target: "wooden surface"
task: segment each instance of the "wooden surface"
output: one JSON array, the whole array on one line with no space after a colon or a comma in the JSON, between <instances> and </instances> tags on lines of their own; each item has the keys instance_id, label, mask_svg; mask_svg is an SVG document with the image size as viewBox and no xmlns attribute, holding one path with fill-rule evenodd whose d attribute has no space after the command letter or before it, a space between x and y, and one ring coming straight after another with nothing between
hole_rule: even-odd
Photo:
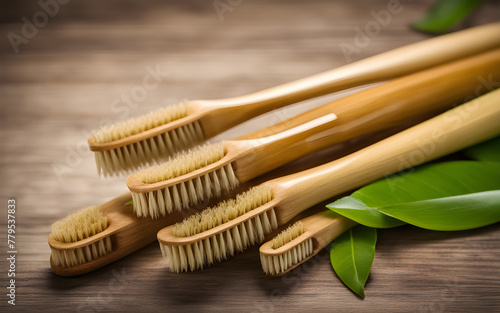
<instances>
[{"instance_id":1,"label":"wooden surface","mask_svg":"<svg viewBox=\"0 0 500 313\"><path fill-rule=\"evenodd\" d=\"M222 22L210 1L72 1L60 7L59 12L15 53L7 38L9 32L21 34L23 16L29 19L40 10L35 1L3 1L0 5L0 135L2 146L0 157L1 176L0 191L1 206L0 285L5 292L7 284L6 239L7 198L17 199L17 298L15 307L8 305L6 295L1 296L0 311L39 312L169 312L226 311L275 312L333 311L378 312L488 312L500 310L500 228L496 225L470 231L443 233L422 230L407 226L380 231L375 259L366 290L366 299L362 300L346 289L331 269L326 251L283 278L273 279L265 277L261 270L257 247L201 272L176 275L169 273L156 243L93 273L79 277L65 278L56 276L50 271L47 239L52 223L79 208L104 202L126 191L123 178L101 179L97 177L93 157L86 147L86 138L108 118L116 122L186 98L214 98L236 96L346 64L340 45L354 43L355 27L363 28L374 19L370 12L385 10L389 1L337 1L325 0L297 1L248 1L225 13ZM390 24L351 57L355 60L428 37L410 30L407 24L421 18L432 1L402 1L403 11L391 16ZM238 136L278 122L345 94L341 92L270 113L222 134L213 141ZM148 67L168 74L133 107L120 100L141 86ZM495 21L500 14L497 2L488 2L464 24L468 26ZM325 153L273 173L269 177L306 167L332 157Z\"/></svg>"}]
</instances>

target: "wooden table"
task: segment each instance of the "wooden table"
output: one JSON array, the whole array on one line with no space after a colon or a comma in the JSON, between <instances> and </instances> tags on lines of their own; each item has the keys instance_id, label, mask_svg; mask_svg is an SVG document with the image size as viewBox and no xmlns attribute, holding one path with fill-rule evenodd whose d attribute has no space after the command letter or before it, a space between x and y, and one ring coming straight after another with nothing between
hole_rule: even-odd
<instances>
[{"instance_id":1,"label":"wooden table","mask_svg":"<svg viewBox=\"0 0 500 313\"><path fill-rule=\"evenodd\" d=\"M229 97L261 89L348 63L340 48L340 44L353 44L356 27L362 28L375 18L370 14L387 8L388 0L340 1L323 0L301 1L244 1L219 16L211 1L159 1L73 1L60 5L54 17L38 21L38 32L18 45L18 54L9 42L8 33L22 34L23 16L31 21L41 9L34 1L1 2L0 70L1 206L1 285L3 292L0 311L45 312L236 311L267 312L339 311L370 312L488 312L500 310L500 231L498 224L471 231L446 233L427 231L408 226L380 231L375 258L364 301L357 297L342 284L330 267L327 250L285 277L274 279L262 275L257 247L204 271L178 275L169 273L155 243L113 264L87 275L71 278L58 277L50 271L47 239L52 223L81 207L102 203L126 191L123 178L101 179L97 177L92 154L86 149L86 138L108 119L118 121L185 99ZM401 1L402 11L392 15L389 24L350 57L355 60L427 38L409 28L409 23L422 17L432 1ZM17 199L17 290L16 307L7 304L6 216L7 198ZM213 141L229 138L267 126L346 94L342 92L292 106L255 119L221 135ZM487 2L466 22L467 27L494 21L500 14L498 3ZM161 72L156 87L144 94L137 93L149 68ZM321 159L310 159L286 169L297 170ZM136 104L127 104L122 98L133 95Z\"/></svg>"}]
</instances>

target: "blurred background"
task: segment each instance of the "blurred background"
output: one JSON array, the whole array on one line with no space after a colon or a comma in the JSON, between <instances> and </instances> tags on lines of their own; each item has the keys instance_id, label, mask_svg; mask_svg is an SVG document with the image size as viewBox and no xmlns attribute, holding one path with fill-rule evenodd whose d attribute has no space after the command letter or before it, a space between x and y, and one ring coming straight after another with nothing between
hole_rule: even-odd
<instances>
[{"instance_id":1,"label":"blurred background","mask_svg":"<svg viewBox=\"0 0 500 313\"><path fill-rule=\"evenodd\" d=\"M37 308L68 312L131 311L160 309L168 311L186 310L221 311L225 309L261 312L311 310L323 312L337 308L343 311L413 311L426 312L491 311L500 308L498 279L479 280L475 271L485 267L496 278L500 273L500 231L493 226L471 231L466 239L454 234L442 234L402 227L381 232L365 300L360 300L344 287L331 269L326 252L285 279L268 279L261 272L257 247L203 272L177 276L168 273L155 243L125 259L83 277L63 278L51 274L47 240L51 224L79 208L105 202L127 190L123 178L102 179L97 177L93 156L87 147L87 139L101 126L136 116L187 99L213 99L241 95L324 71L401 46L429 38L432 34L415 30L411 25L425 17L434 0L388 0L335 1L329 0L299 0L115 1L40 0L40 1L0 1L0 137L2 145L0 156L0 198L5 205L12 196L18 201L18 306L9 309L32 311ZM266 114L220 135L210 141L227 139L269 126L354 91L348 90L301 103ZM484 1L450 31L500 20L500 1ZM128 274L125 283L115 290L107 289L114 269ZM7 268L4 256L6 214L0 214L2 229L0 272ZM155 82L145 86L145 79ZM482 255L484 249L492 253Z\"/></svg>"}]
</instances>

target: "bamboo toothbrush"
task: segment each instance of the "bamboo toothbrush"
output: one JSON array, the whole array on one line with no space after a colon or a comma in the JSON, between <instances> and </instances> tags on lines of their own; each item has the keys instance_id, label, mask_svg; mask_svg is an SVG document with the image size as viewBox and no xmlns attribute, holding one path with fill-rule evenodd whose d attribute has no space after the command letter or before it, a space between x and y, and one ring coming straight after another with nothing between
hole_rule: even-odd
<instances>
[{"instance_id":1,"label":"bamboo toothbrush","mask_svg":"<svg viewBox=\"0 0 500 313\"><path fill-rule=\"evenodd\" d=\"M314 256L344 232L357 223L336 213L329 210L325 210L298 221L283 231L271 240L263 244L259 249L261 262L264 273L273 276L280 276L290 271Z\"/></svg>"},{"instance_id":2,"label":"bamboo toothbrush","mask_svg":"<svg viewBox=\"0 0 500 313\"><path fill-rule=\"evenodd\" d=\"M239 97L215 100L199 100L186 102L161 109L140 117L131 119L100 130L88 140L90 150L94 151L98 174L113 175L130 171L165 158L179 151L185 150L236 125L266 112L294 103L336 91L369 83L382 81L397 77L492 49L500 46L500 23L494 23L426 40L387 52L325 72L258 92Z\"/></svg>"},{"instance_id":3,"label":"bamboo toothbrush","mask_svg":"<svg viewBox=\"0 0 500 313\"><path fill-rule=\"evenodd\" d=\"M303 156L335 144L373 132L387 129L412 119L419 121L441 112L474 93L487 91L478 87L478 77L490 76L495 80L500 79L500 49L498 49L409 75L335 101L268 128L231 140L226 141L181 154L167 162L132 174L127 179L127 185L132 193L134 209L138 216L149 216L153 218L189 207L197 203L233 189L241 182L245 182L264 173Z\"/></svg>"},{"instance_id":4,"label":"bamboo toothbrush","mask_svg":"<svg viewBox=\"0 0 500 313\"><path fill-rule=\"evenodd\" d=\"M280 225L284 225L299 213L314 205L331 197L364 185L388 175L454 152L477 143L500 135L500 89L460 106L431 119L340 159L305 171L268 181L245 192L230 200L191 216L181 222L162 229L157 235L163 255L168 257L171 271L177 272L200 269L206 265L225 259L236 252L263 240L265 236ZM431 145L431 149L422 149L426 145ZM313 244L313 253L316 248Z\"/></svg>"},{"instance_id":5,"label":"bamboo toothbrush","mask_svg":"<svg viewBox=\"0 0 500 313\"><path fill-rule=\"evenodd\" d=\"M119 259L147 245L154 241L159 230L178 221L182 220L182 215L177 213L155 220L137 218L133 212L131 206L125 204L132 199L130 193L127 193L99 206L94 206L82 209L53 224L48 240L51 250L51 266L54 273L61 276L72 276L81 275L95 270Z\"/></svg>"}]
</instances>

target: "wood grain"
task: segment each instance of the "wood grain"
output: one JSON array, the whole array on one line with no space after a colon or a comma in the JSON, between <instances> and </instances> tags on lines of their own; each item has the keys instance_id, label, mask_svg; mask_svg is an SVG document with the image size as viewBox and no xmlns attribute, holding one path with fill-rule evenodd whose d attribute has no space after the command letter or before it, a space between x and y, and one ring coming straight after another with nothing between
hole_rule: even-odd
<instances>
[{"instance_id":1,"label":"wood grain","mask_svg":"<svg viewBox=\"0 0 500 313\"><path fill-rule=\"evenodd\" d=\"M110 120L118 121L185 99L207 99L236 96L269 87L348 63L339 47L341 43L353 43L356 27L362 28L375 18L369 13L387 9L388 0L345 1L314 0L308 1L244 1L220 20L211 1L72 1L59 7L59 12L15 53L7 38L10 31L21 35L22 17L32 18L40 8L35 1L1 1L0 8L0 140L3 146L0 155L0 199L4 209L12 196L17 199L17 306L8 306L6 296L2 296L1 311L83 312L226 311L271 312L333 311L378 312L491 312L500 310L500 228L496 225L465 232L432 232L406 226L380 231L375 260L367 286L365 301L360 299L346 289L332 271L326 251L282 278L272 279L262 274L257 247L202 272L175 275L168 272L157 245L153 244L93 273L73 278L58 277L50 271L48 237L52 223L78 208L105 202L127 191L123 178L99 179L86 141L94 129ZM391 16L390 24L351 57L356 60L429 37L409 30L409 23L421 18L432 0L421 1L401 1L402 11ZM271 125L351 92L345 91L272 112L224 133L212 140L228 139ZM490 1L480 8L462 26L478 25L497 20L500 13L498 1ZM327 150L255 180L255 182L298 170L334 157ZM127 104L126 99L136 93L149 70L166 73L158 79L158 86ZM1 213L0 272L6 272L6 213ZM0 284L6 291L7 277L2 273Z\"/></svg>"}]
</instances>

